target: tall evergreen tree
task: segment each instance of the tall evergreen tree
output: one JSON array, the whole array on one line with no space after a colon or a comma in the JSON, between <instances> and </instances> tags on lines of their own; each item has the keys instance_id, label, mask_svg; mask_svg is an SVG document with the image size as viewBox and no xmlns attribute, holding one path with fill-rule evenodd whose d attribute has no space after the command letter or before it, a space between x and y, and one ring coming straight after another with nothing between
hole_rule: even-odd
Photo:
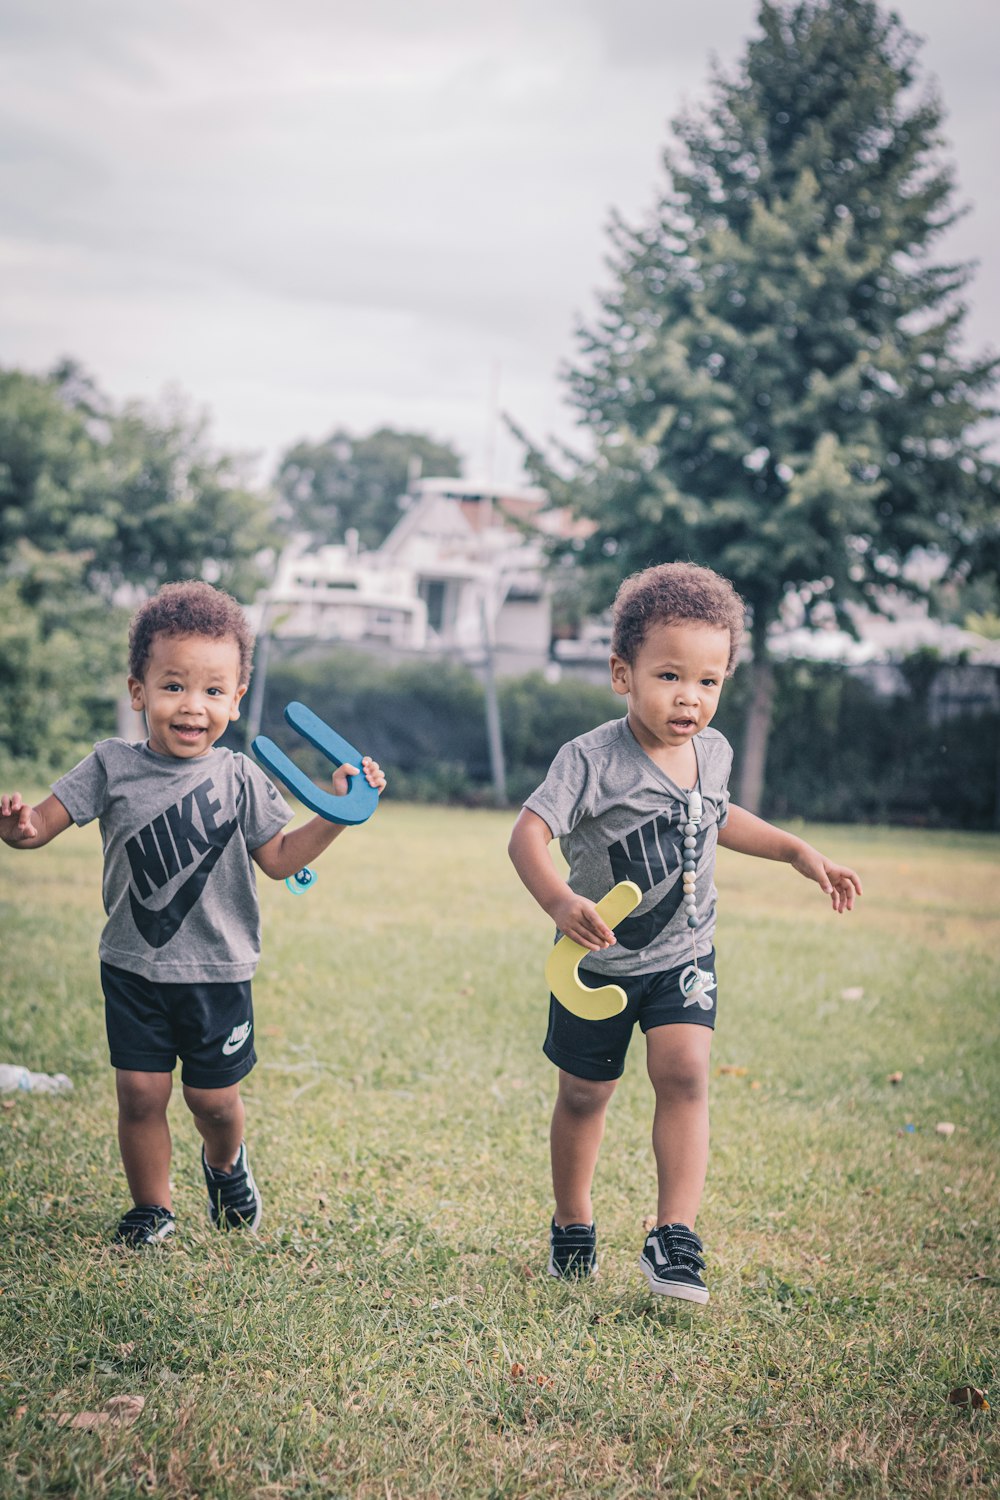
<instances>
[{"instance_id":1,"label":"tall evergreen tree","mask_svg":"<svg viewBox=\"0 0 1000 1500\"><path fill-rule=\"evenodd\" d=\"M675 121L675 141L664 154L668 183L650 223L637 229L613 220L613 284L594 323L581 331L582 357L567 377L572 400L596 439L596 454L560 483L536 450L532 464L596 527L582 557L596 569L602 585L652 562L688 556L732 577L751 608L754 682L740 796L752 808L762 790L772 687L766 637L792 594L810 622L855 600L884 611L889 590L917 587L901 571L916 548L938 550L953 570L964 570L996 517L997 474L976 434L998 374L995 358L966 358L959 347L971 266L935 263L934 246L956 217L954 171L941 154L942 105L932 89L916 90L918 42L873 0L805 0L760 6L760 29L732 74L715 69L709 104Z\"/></svg>"}]
</instances>

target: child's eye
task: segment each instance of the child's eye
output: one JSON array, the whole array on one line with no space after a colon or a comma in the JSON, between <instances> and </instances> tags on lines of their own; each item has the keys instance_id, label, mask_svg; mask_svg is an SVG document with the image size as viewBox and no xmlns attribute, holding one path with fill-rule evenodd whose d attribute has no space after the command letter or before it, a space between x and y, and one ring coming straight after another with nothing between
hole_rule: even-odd
<instances>
[{"instance_id":1,"label":"child's eye","mask_svg":"<svg viewBox=\"0 0 1000 1500\"><path fill-rule=\"evenodd\" d=\"M210 695L222 696L222 689L217 687L212 687L208 689L209 696Z\"/></svg>"},{"instance_id":2,"label":"child's eye","mask_svg":"<svg viewBox=\"0 0 1000 1500\"><path fill-rule=\"evenodd\" d=\"M717 679L711 678L702 679L702 685L708 687L714 687L717 683Z\"/></svg>"},{"instance_id":3,"label":"child's eye","mask_svg":"<svg viewBox=\"0 0 1000 1500\"><path fill-rule=\"evenodd\" d=\"M164 685L164 690L168 692L178 692L182 690L180 683L169 683Z\"/></svg>"},{"instance_id":4,"label":"child's eye","mask_svg":"<svg viewBox=\"0 0 1000 1500\"><path fill-rule=\"evenodd\" d=\"M672 681L677 681L677 674L673 672L664 672L660 674L663 680Z\"/></svg>"}]
</instances>

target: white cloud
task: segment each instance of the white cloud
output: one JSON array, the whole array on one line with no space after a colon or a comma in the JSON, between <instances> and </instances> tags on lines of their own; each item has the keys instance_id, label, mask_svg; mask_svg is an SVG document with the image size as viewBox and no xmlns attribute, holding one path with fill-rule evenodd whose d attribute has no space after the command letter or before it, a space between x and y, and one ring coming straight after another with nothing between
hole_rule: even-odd
<instances>
[{"instance_id":1,"label":"white cloud","mask_svg":"<svg viewBox=\"0 0 1000 1500\"><path fill-rule=\"evenodd\" d=\"M298 436L387 421L455 438L477 464L488 446L490 373L500 362L500 401L534 434L574 429L555 371L574 352L573 327L605 277L606 219L612 204L637 219L653 200L668 117L705 87L710 49L735 58L753 24L754 0L716 0L705 8L661 0L509 0L503 8L430 0L418 6L398 0L256 0L209 6L190 0L157 7L128 0L0 0L0 181L6 212L0 251L0 322L5 360L40 369L66 352L82 359L114 394L151 396L173 381L210 408L219 441L273 455ZM977 211L952 232L949 248L957 256L984 255L1000 228L989 185L996 116L990 73L1000 22L993 0L957 0L943 25L932 0L902 0L906 23L932 35L924 59L941 77L963 195L977 200ZM998 311L991 280L981 274L973 290L972 343L983 343ZM499 462L515 466L515 447L503 439Z\"/></svg>"}]
</instances>

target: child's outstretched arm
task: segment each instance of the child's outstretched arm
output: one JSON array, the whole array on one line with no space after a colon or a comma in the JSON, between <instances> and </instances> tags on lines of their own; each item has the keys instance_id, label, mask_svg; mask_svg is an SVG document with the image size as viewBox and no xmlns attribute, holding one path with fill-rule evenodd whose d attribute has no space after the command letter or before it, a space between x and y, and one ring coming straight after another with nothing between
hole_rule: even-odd
<instances>
[{"instance_id":1,"label":"child's outstretched arm","mask_svg":"<svg viewBox=\"0 0 1000 1500\"><path fill-rule=\"evenodd\" d=\"M856 895L863 893L860 878L853 869L836 864L805 841L768 823L735 804L731 804L726 824L719 830L718 841L722 847L759 857L787 862L802 875L817 882L823 892L830 896L833 909L836 913L853 910Z\"/></svg>"},{"instance_id":2,"label":"child's outstretched arm","mask_svg":"<svg viewBox=\"0 0 1000 1500\"><path fill-rule=\"evenodd\" d=\"M508 852L520 878L534 898L555 922L562 933L591 951L607 948L615 942L614 934L597 912L594 903L575 893L554 867L548 849L553 835L545 821L526 807L519 816L509 841Z\"/></svg>"},{"instance_id":3,"label":"child's outstretched arm","mask_svg":"<svg viewBox=\"0 0 1000 1500\"><path fill-rule=\"evenodd\" d=\"M0 839L14 849L32 849L42 847L72 825L72 820L67 810L57 797L50 795L36 806L26 805L18 792L0 795Z\"/></svg>"},{"instance_id":4,"label":"child's outstretched arm","mask_svg":"<svg viewBox=\"0 0 1000 1500\"><path fill-rule=\"evenodd\" d=\"M346 827L317 816L294 830L288 831L283 830L265 843L252 851L253 858L266 875L275 880L284 879L296 873L324 852ZM362 760L361 772L371 786L380 794L386 786L386 777L378 763L366 756ZM333 792L339 796L347 794L350 776L359 774L359 769L349 763L338 766L332 777Z\"/></svg>"}]
</instances>

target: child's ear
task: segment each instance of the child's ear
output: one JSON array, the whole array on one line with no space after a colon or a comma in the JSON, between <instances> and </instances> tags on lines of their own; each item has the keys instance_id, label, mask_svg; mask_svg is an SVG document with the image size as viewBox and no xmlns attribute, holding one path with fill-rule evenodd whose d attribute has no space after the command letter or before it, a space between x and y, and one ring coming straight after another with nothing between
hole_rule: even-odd
<instances>
[{"instance_id":1,"label":"child's ear","mask_svg":"<svg viewBox=\"0 0 1000 1500\"><path fill-rule=\"evenodd\" d=\"M240 717L239 704L246 693L248 689L248 684L242 683L237 689L233 699L230 714L231 723L237 721Z\"/></svg>"},{"instance_id":2,"label":"child's ear","mask_svg":"<svg viewBox=\"0 0 1000 1500\"><path fill-rule=\"evenodd\" d=\"M622 658L614 654L610 658L611 683L614 692L621 696L626 696L630 690L629 683L629 664Z\"/></svg>"},{"instance_id":3,"label":"child's ear","mask_svg":"<svg viewBox=\"0 0 1000 1500\"><path fill-rule=\"evenodd\" d=\"M142 680L130 675L127 680L132 709L138 713L143 712L145 706Z\"/></svg>"}]
</instances>

